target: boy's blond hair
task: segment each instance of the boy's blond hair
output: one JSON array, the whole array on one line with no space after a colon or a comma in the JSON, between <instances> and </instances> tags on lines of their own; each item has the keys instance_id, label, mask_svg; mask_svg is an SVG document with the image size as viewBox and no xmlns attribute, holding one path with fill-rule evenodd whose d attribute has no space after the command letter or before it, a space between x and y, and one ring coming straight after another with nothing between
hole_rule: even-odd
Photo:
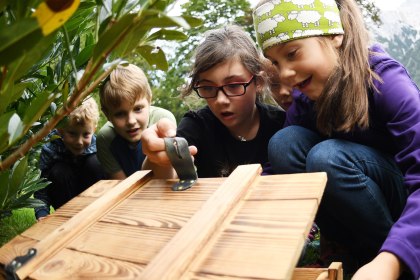
<instances>
[{"instance_id":1,"label":"boy's blond hair","mask_svg":"<svg viewBox=\"0 0 420 280\"><path fill-rule=\"evenodd\" d=\"M91 97L83 101L81 105L79 106L73 111L68 115L68 121L67 126L83 126L89 123L93 125L95 129L96 128L99 118L99 111L98 106L94 99Z\"/></svg>"},{"instance_id":2,"label":"boy's blond hair","mask_svg":"<svg viewBox=\"0 0 420 280\"><path fill-rule=\"evenodd\" d=\"M123 100L127 101L131 104L134 104L138 99L145 98L151 103L152 96L152 92L147 79L143 71L135 65L131 64L127 66L120 65L114 70L113 70L102 86L100 88L100 99L101 107L105 114L107 113L110 108L119 107Z\"/></svg>"}]
</instances>

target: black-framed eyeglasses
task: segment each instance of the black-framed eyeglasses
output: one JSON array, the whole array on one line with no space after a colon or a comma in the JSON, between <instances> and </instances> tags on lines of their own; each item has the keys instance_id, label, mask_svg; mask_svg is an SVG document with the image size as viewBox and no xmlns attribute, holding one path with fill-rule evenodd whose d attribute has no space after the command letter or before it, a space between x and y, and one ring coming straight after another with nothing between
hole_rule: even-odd
<instances>
[{"instance_id":1,"label":"black-framed eyeglasses","mask_svg":"<svg viewBox=\"0 0 420 280\"><path fill-rule=\"evenodd\" d=\"M193 87L193 89L197 94L200 98L208 99L217 97L219 91L221 90L226 96L231 97L241 96L245 94L246 92L247 87L251 84L255 77L256 76L252 76L250 80L246 82L231 83L219 86L199 86Z\"/></svg>"}]
</instances>

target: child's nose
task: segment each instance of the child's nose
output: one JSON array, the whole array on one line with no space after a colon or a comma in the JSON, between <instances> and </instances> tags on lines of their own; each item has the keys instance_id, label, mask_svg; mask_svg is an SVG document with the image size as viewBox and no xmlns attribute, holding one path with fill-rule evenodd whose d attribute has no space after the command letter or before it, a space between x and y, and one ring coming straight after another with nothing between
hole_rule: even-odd
<instances>
[{"instance_id":1,"label":"child's nose","mask_svg":"<svg viewBox=\"0 0 420 280\"><path fill-rule=\"evenodd\" d=\"M290 84L294 82L290 80L295 76L296 72L291 68L286 65L284 67L283 64L279 71L280 81L281 79L282 84L287 85L292 85Z\"/></svg>"},{"instance_id":2,"label":"child's nose","mask_svg":"<svg viewBox=\"0 0 420 280\"><path fill-rule=\"evenodd\" d=\"M135 124L137 121L136 116L132 111L130 114L129 112L128 119L128 123L131 124Z\"/></svg>"},{"instance_id":3,"label":"child's nose","mask_svg":"<svg viewBox=\"0 0 420 280\"><path fill-rule=\"evenodd\" d=\"M228 97L222 90L223 89L219 89L217 93L216 100L219 103L225 103L229 102L229 98Z\"/></svg>"}]
</instances>

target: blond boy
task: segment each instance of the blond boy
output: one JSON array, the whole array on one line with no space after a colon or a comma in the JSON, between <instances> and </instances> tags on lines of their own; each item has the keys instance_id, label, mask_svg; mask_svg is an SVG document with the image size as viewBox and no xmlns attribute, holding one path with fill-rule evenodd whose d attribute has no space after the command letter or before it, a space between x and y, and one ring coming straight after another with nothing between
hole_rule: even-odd
<instances>
[{"instance_id":1,"label":"blond boy","mask_svg":"<svg viewBox=\"0 0 420 280\"><path fill-rule=\"evenodd\" d=\"M151 106L152 94L148 81L143 71L138 67L132 64L125 66L121 65L116 68L105 81L100 90L100 99L102 110L107 117L108 121L100 130L98 134L98 157L108 176L112 179L123 179L130 175L136 171L140 170L145 157L142 151L141 142L142 131L162 118L168 118L176 123L174 115L167 110L157 107Z\"/></svg>"},{"instance_id":2,"label":"blond boy","mask_svg":"<svg viewBox=\"0 0 420 280\"><path fill-rule=\"evenodd\" d=\"M43 207L35 208L35 216L39 221L50 213L50 204L56 209L99 180L104 178L104 173L96 156L96 139L94 133L96 129L99 117L99 112L98 107L93 98L88 98L68 116L67 122L63 128L56 129L49 134L50 142L43 145L41 152L39 164L41 171L41 176L52 182L47 187L35 193L35 197L41 200L46 204Z\"/></svg>"}]
</instances>

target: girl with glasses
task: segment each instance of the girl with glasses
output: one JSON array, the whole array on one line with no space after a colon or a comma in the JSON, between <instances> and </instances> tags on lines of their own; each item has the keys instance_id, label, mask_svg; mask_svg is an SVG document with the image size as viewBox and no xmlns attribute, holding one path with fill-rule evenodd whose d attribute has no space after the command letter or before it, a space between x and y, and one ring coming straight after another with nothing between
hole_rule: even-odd
<instances>
[{"instance_id":1,"label":"girl with glasses","mask_svg":"<svg viewBox=\"0 0 420 280\"><path fill-rule=\"evenodd\" d=\"M199 177L215 177L228 176L238 165L254 163L263 164L267 162L267 147L269 139L282 127L285 119L285 113L280 108L262 103L262 93L266 84L266 75L263 70L262 57L251 38L244 30L237 26L228 26L223 28L209 31L206 35L204 41L197 47L189 85L182 92L183 97L193 93L206 100L207 106L195 111L190 111L185 114L177 129L170 123L163 120L143 132L143 150L147 157L143 169L152 169L155 175L161 177L174 177L175 175L166 153L163 138L176 136L183 137L187 140Z\"/></svg>"}]
</instances>

